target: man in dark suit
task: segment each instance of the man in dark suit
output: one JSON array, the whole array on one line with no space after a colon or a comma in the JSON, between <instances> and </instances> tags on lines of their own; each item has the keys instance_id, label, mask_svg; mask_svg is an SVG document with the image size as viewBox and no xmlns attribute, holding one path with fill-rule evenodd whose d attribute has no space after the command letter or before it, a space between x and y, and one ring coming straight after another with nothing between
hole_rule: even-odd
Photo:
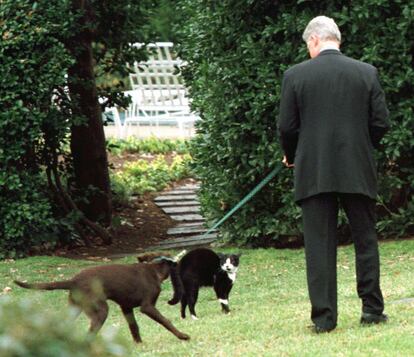
<instances>
[{"instance_id":1,"label":"man in dark suit","mask_svg":"<svg viewBox=\"0 0 414 357\"><path fill-rule=\"evenodd\" d=\"M337 276L336 272L337 222L339 204L344 209L350 224L356 256L357 290L362 302L361 323L378 323L387 321L387 316L383 314L384 306L380 285L379 253L375 225L375 200L377 193L376 165L374 159L374 148L379 148L379 142L388 129L388 112L383 91L380 85L376 68L368 64L347 57L339 51L341 35L336 23L328 17L318 16L309 23L303 34L311 59L289 68L284 75L281 92L279 127L282 147L285 153L284 162L286 166L294 168L295 199L302 209L308 288L312 308L311 317L315 333L328 332L337 326Z\"/></svg>"}]
</instances>

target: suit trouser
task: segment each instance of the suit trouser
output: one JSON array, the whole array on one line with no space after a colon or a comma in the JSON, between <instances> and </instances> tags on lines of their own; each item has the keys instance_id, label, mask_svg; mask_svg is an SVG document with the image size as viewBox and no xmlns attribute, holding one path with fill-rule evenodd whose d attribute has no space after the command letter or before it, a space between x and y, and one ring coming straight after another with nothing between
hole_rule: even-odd
<instances>
[{"instance_id":1,"label":"suit trouser","mask_svg":"<svg viewBox=\"0 0 414 357\"><path fill-rule=\"evenodd\" d=\"M356 261L357 289L358 295L362 301L362 312L381 314L384 308L383 298L380 288L380 276L378 244L375 228L375 201L366 196L358 194L324 193L307 198L301 202L302 211L308 286L310 300L312 305L311 316L312 321L320 327L330 329L335 327L337 323L337 273L336 269L337 227L339 202L344 209L350 225L354 244Z\"/></svg>"}]
</instances>

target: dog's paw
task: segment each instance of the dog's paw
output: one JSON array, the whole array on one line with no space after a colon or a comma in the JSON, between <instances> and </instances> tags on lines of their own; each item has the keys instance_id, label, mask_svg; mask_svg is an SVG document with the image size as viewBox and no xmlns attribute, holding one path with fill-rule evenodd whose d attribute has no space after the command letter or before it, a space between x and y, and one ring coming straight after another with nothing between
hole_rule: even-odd
<instances>
[{"instance_id":1,"label":"dog's paw","mask_svg":"<svg viewBox=\"0 0 414 357\"><path fill-rule=\"evenodd\" d=\"M190 336L186 334L182 333L180 333L177 337L182 340L190 340Z\"/></svg>"}]
</instances>

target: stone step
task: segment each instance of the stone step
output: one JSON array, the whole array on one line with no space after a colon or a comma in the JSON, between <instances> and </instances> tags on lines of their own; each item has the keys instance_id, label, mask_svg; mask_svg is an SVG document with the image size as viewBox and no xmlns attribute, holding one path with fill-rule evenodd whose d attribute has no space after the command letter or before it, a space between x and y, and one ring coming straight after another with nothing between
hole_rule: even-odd
<instances>
[{"instance_id":1,"label":"stone step","mask_svg":"<svg viewBox=\"0 0 414 357\"><path fill-rule=\"evenodd\" d=\"M195 194L186 194L182 195L163 195L159 196L154 199L155 202L166 201L176 201L191 200L195 200L197 199L197 195Z\"/></svg>"},{"instance_id":2,"label":"stone step","mask_svg":"<svg viewBox=\"0 0 414 357\"><path fill-rule=\"evenodd\" d=\"M200 206L184 206L182 207L163 207L162 209L165 213L170 214L189 214L196 213L200 212Z\"/></svg>"},{"instance_id":3,"label":"stone step","mask_svg":"<svg viewBox=\"0 0 414 357\"><path fill-rule=\"evenodd\" d=\"M215 242L216 238L215 236L213 237L207 237L203 239L199 239L201 238L199 237L196 239L189 240L185 238L183 239L177 239L173 241L169 240L166 240L162 242L162 244L148 248L148 250L162 250L166 249L187 248L193 248L198 247L207 246L214 242Z\"/></svg>"},{"instance_id":4,"label":"stone step","mask_svg":"<svg viewBox=\"0 0 414 357\"><path fill-rule=\"evenodd\" d=\"M196 192L200 188L199 184L187 184L161 193L154 200L155 204L159 207L174 220L181 222L175 227L169 229L167 233L170 237L175 237L163 241L147 250L160 249L168 249L207 246L216 240L217 231L215 231L206 235L202 235L208 230L203 224L204 220L203 216L199 214L200 210L200 206Z\"/></svg>"},{"instance_id":5,"label":"stone step","mask_svg":"<svg viewBox=\"0 0 414 357\"><path fill-rule=\"evenodd\" d=\"M183 235L199 233L203 233L209 230L202 225L198 225L186 226L181 225L179 226L168 229L167 234L170 235Z\"/></svg>"},{"instance_id":6,"label":"stone step","mask_svg":"<svg viewBox=\"0 0 414 357\"><path fill-rule=\"evenodd\" d=\"M184 214L182 215L170 215L170 218L177 221L204 221L204 217L198 214Z\"/></svg>"},{"instance_id":7,"label":"stone step","mask_svg":"<svg viewBox=\"0 0 414 357\"><path fill-rule=\"evenodd\" d=\"M200 189L200 186L192 185L187 185L183 186L172 188L173 191L183 191L190 190L194 192ZM164 191L167 192L169 191Z\"/></svg>"},{"instance_id":8,"label":"stone step","mask_svg":"<svg viewBox=\"0 0 414 357\"><path fill-rule=\"evenodd\" d=\"M190 201L185 200L183 201L160 201L156 202L156 205L160 207L165 207L184 206L199 206L199 201L195 200L188 200Z\"/></svg>"},{"instance_id":9,"label":"stone step","mask_svg":"<svg viewBox=\"0 0 414 357\"><path fill-rule=\"evenodd\" d=\"M174 195L172 196L179 195L194 194L196 193L195 190L191 190L185 189L187 190L181 189L182 190L175 189L173 190L167 191L160 193L161 196L168 195Z\"/></svg>"},{"instance_id":10,"label":"stone step","mask_svg":"<svg viewBox=\"0 0 414 357\"><path fill-rule=\"evenodd\" d=\"M202 222L181 222L175 227L194 227L196 226L205 227L204 225L204 221Z\"/></svg>"},{"instance_id":11,"label":"stone step","mask_svg":"<svg viewBox=\"0 0 414 357\"><path fill-rule=\"evenodd\" d=\"M210 234L203 236L205 235L196 235L181 237L169 239L164 240L158 243L161 246L170 244L174 243L187 242L192 242L198 240L205 240L216 239L218 234L214 233L210 233Z\"/></svg>"}]
</instances>

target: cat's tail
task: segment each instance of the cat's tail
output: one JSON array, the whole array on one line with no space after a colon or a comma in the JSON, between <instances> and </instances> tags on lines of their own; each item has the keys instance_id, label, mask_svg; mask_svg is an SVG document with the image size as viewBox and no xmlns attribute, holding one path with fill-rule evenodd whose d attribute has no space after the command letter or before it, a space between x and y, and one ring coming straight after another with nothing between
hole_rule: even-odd
<instances>
[{"instance_id":1,"label":"cat's tail","mask_svg":"<svg viewBox=\"0 0 414 357\"><path fill-rule=\"evenodd\" d=\"M48 283L27 283L16 280L14 280L14 283L21 287L29 289L46 290L55 290L59 289L64 290L68 290L72 288L72 281L70 280L64 281L60 281Z\"/></svg>"},{"instance_id":2,"label":"cat's tail","mask_svg":"<svg viewBox=\"0 0 414 357\"><path fill-rule=\"evenodd\" d=\"M181 299L184 293L184 288L179 272L177 264L170 272L170 276L173 287L174 293L173 297L168 302L168 304L173 305L177 304Z\"/></svg>"}]
</instances>

